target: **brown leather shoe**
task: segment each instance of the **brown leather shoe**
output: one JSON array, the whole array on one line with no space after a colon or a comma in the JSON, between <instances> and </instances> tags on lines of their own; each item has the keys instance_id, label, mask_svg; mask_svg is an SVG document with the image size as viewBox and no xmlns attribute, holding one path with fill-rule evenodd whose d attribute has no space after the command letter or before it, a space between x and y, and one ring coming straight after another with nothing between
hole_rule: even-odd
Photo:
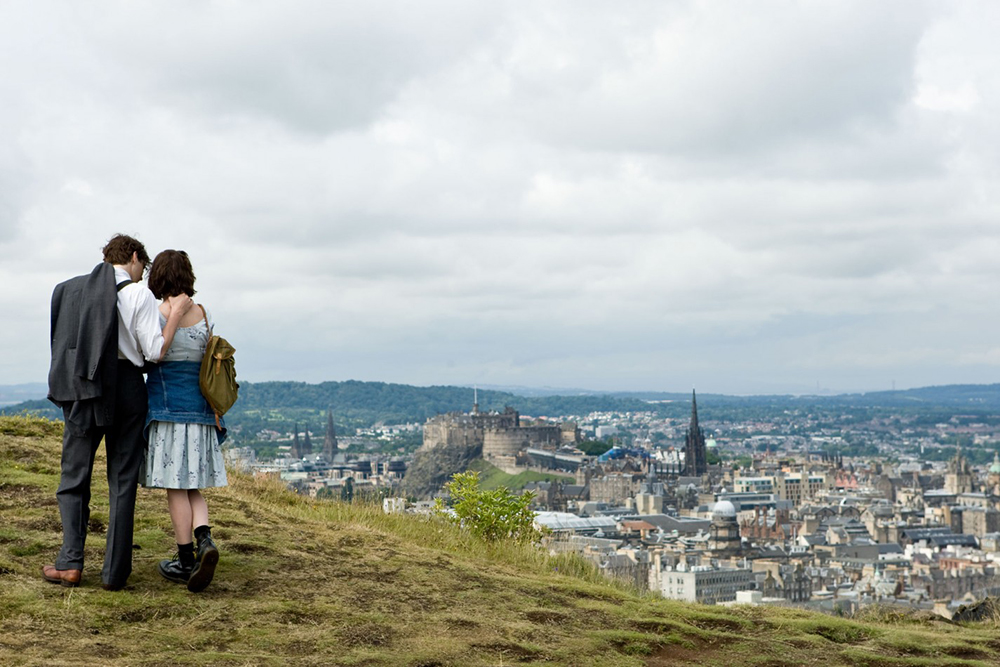
<instances>
[{"instance_id":1,"label":"brown leather shoe","mask_svg":"<svg viewBox=\"0 0 1000 667\"><path fill-rule=\"evenodd\" d=\"M82 570L76 569L59 570L53 565L45 565L42 569L42 575L45 580L54 583L67 587L75 587L79 586L82 576Z\"/></svg>"}]
</instances>

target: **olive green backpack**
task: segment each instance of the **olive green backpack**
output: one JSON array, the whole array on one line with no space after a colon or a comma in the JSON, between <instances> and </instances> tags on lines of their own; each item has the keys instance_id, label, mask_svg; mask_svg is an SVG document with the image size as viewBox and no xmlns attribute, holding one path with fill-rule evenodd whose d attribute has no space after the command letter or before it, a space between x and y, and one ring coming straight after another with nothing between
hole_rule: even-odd
<instances>
[{"instance_id":1,"label":"olive green backpack","mask_svg":"<svg viewBox=\"0 0 1000 667\"><path fill-rule=\"evenodd\" d=\"M236 379L235 361L234 359L235 349L226 339L213 335L213 329L209 329L209 340L202 361L199 376L199 385L202 393L215 415L217 428L221 430L220 417L226 413L237 400L239 385ZM208 322L204 307L199 305L202 309L207 326Z\"/></svg>"}]
</instances>

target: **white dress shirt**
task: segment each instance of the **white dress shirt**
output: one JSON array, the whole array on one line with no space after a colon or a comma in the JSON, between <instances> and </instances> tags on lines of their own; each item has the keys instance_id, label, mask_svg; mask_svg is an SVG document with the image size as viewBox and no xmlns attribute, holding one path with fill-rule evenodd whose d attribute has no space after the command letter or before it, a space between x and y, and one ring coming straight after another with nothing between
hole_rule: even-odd
<instances>
[{"instance_id":1,"label":"white dress shirt","mask_svg":"<svg viewBox=\"0 0 1000 667\"><path fill-rule=\"evenodd\" d=\"M160 324L157 301L148 287L139 283L132 283L119 290L117 298L117 304L119 316L118 327L118 347L120 359L127 359L138 367L142 367L146 361L155 362L159 360L164 341ZM115 265L115 284L132 280L127 271Z\"/></svg>"}]
</instances>

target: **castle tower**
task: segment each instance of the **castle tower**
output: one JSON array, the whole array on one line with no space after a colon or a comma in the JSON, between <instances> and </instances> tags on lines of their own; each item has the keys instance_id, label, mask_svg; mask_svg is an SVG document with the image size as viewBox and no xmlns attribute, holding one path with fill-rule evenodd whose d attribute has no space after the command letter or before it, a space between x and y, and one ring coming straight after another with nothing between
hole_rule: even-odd
<instances>
[{"instance_id":1,"label":"castle tower","mask_svg":"<svg viewBox=\"0 0 1000 667\"><path fill-rule=\"evenodd\" d=\"M707 447L703 432L699 426L695 393L693 389L692 394L692 412L690 425L686 435L685 450L685 476L700 476L706 474L708 470L707 457Z\"/></svg>"},{"instance_id":2,"label":"castle tower","mask_svg":"<svg viewBox=\"0 0 1000 667\"><path fill-rule=\"evenodd\" d=\"M328 462L332 463L337 452L338 447L332 415L332 410L328 407L328 412L325 437L324 436L323 453L324 457Z\"/></svg>"}]
</instances>

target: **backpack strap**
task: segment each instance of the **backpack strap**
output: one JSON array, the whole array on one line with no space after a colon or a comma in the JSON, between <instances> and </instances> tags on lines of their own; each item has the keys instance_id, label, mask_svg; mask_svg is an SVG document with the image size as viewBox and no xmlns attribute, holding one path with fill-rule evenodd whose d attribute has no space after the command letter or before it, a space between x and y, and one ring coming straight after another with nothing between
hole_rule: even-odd
<instances>
[{"instance_id":1,"label":"backpack strap","mask_svg":"<svg viewBox=\"0 0 1000 667\"><path fill-rule=\"evenodd\" d=\"M125 287L136 282L130 279L121 282L116 285L116 291L119 292Z\"/></svg>"},{"instance_id":2,"label":"backpack strap","mask_svg":"<svg viewBox=\"0 0 1000 667\"><path fill-rule=\"evenodd\" d=\"M198 304L199 308L202 310L204 319L209 332L209 340L213 335L213 331L214 327L211 326L207 318L207 313L203 305Z\"/></svg>"}]
</instances>

